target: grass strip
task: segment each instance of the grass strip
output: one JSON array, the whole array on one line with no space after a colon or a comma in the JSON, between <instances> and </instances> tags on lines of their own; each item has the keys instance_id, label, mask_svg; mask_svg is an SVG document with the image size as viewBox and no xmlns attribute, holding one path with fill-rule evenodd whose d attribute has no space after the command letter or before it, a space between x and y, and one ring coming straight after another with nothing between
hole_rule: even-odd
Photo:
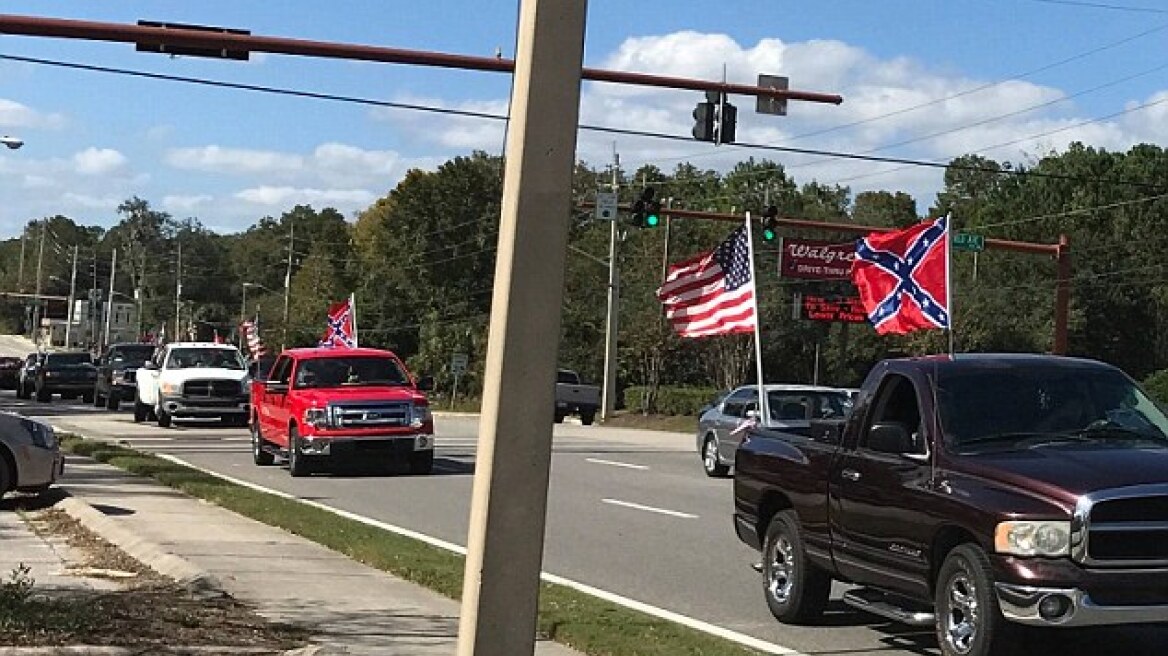
<instances>
[{"instance_id":1,"label":"grass strip","mask_svg":"<svg viewBox=\"0 0 1168 656\"><path fill-rule=\"evenodd\" d=\"M264 523L287 530L361 562L455 599L460 599L465 561L461 556L388 531L350 520L317 508L238 485L139 451L74 436L64 436L63 447L74 454L89 457L138 475L150 477L166 485ZM537 627L540 635L594 656L751 656L761 653L730 641L614 604L560 585L541 583Z\"/></svg>"}]
</instances>

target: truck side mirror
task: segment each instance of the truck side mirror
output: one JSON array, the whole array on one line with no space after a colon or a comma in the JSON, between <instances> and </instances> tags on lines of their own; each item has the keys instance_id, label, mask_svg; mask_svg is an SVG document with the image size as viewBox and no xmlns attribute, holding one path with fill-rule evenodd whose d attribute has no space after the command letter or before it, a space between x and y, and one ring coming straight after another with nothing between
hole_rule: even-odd
<instances>
[{"instance_id":1,"label":"truck side mirror","mask_svg":"<svg viewBox=\"0 0 1168 656\"><path fill-rule=\"evenodd\" d=\"M898 455L912 453L917 451L910 433L904 425L899 423L877 423L871 427L868 434L867 445L870 450L880 453L894 454Z\"/></svg>"},{"instance_id":2,"label":"truck side mirror","mask_svg":"<svg viewBox=\"0 0 1168 656\"><path fill-rule=\"evenodd\" d=\"M149 362L144 363L143 368L149 370L156 370L159 368L157 364L152 361L147 361Z\"/></svg>"},{"instance_id":3,"label":"truck side mirror","mask_svg":"<svg viewBox=\"0 0 1168 656\"><path fill-rule=\"evenodd\" d=\"M420 391L427 392L432 391L434 387L434 380L433 376L421 376L416 383L416 388Z\"/></svg>"}]
</instances>

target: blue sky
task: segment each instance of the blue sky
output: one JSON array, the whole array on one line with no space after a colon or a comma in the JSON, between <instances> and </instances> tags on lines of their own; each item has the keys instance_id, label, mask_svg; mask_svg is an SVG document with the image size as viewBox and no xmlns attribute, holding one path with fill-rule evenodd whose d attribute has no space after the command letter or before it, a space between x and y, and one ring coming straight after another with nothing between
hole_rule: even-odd
<instances>
[{"instance_id":1,"label":"blue sky","mask_svg":"<svg viewBox=\"0 0 1168 656\"><path fill-rule=\"evenodd\" d=\"M717 80L725 65L731 82L752 83L758 73L787 75L793 88L842 94L843 106L793 103L788 117L756 116L751 98L739 98L739 141L943 161L974 150L1003 161L1025 162L1078 140L1102 148L1124 150L1138 142L1168 142L1168 5L1161 0L953 0L672 2L589 2L585 65ZM59 213L86 224L111 226L120 201L136 195L179 218L194 217L218 232L234 232L300 203L336 207L350 217L393 188L409 168L432 168L448 158L475 150L500 152L502 123L131 78L0 59L0 131L26 141L22 150L0 150L0 238L15 236L26 221ZM7 1L0 12L129 24L145 19L246 28L257 34L488 56L513 56L517 2L447 0L419 3L377 1L257 3L206 1L197 3ZM245 63L136 53L130 45L0 35L0 54L497 113L505 112L510 78L499 74L263 55ZM796 180L910 192L923 213L941 184L941 171L672 141L619 137L614 142L626 169L651 162L668 171L682 161L721 170L750 155L778 159ZM584 123L688 136L697 93L585 83L581 114ZM610 159L615 137L585 131L580 134L578 157L599 166Z\"/></svg>"}]
</instances>

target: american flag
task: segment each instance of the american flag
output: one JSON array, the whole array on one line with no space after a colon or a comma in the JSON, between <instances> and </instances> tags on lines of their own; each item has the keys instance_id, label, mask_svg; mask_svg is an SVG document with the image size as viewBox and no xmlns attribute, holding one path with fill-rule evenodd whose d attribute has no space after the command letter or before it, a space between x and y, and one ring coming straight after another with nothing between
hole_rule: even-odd
<instances>
[{"instance_id":1,"label":"american flag","mask_svg":"<svg viewBox=\"0 0 1168 656\"><path fill-rule=\"evenodd\" d=\"M750 248L745 225L737 229L715 249L671 266L665 282L656 292L675 331L682 337L697 337L752 332L756 326L754 284L751 275Z\"/></svg>"},{"instance_id":2,"label":"american flag","mask_svg":"<svg viewBox=\"0 0 1168 656\"><path fill-rule=\"evenodd\" d=\"M252 358L256 358L265 355L266 351L259 332L258 322L249 321L245 321L240 326Z\"/></svg>"}]
</instances>

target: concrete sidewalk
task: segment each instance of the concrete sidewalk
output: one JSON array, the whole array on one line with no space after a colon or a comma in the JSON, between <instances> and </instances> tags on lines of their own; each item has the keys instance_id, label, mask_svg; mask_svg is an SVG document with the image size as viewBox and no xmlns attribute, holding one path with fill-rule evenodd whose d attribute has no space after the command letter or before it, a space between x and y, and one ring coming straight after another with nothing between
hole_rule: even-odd
<instances>
[{"instance_id":1,"label":"concrete sidewalk","mask_svg":"<svg viewBox=\"0 0 1168 656\"><path fill-rule=\"evenodd\" d=\"M197 589L219 587L266 618L305 626L314 633L313 643L324 647L320 654L423 656L454 653L457 639L459 603L365 565L307 540L106 465L71 455L62 487L74 497L64 508L89 528L144 563ZM540 656L573 656L579 653L551 641L540 641L535 652ZM5 553L0 568L10 558Z\"/></svg>"}]
</instances>

